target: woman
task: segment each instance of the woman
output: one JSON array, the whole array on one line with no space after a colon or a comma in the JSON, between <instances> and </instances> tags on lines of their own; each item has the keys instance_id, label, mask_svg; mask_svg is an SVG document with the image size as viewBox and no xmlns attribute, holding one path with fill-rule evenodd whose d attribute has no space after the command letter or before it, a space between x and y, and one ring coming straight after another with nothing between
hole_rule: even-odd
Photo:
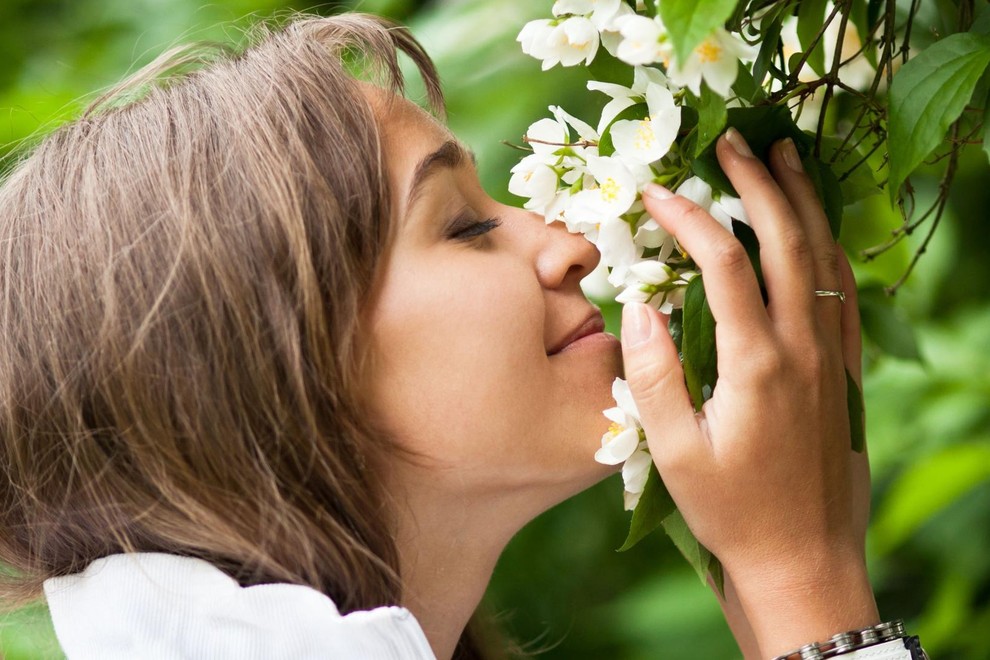
<instances>
[{"instance_id":1,"label":"woman","mask_svg":"<svg viewBox=\"0 0 990 660\"><path fill-rule=\"evenodd\" d=\"M7 602L47 596L58 636L69 657L468 657L477 651L465 631L504 545L528 520L609 474L593 460L612 381L625 368L661 474L696 536L721 559L727 573L725 613L747 657L767 657L879 620L863 561L869 482L864 458L850 451L843 362L859 379L859 344L853 281L790 143L774 147L770 174L733 131L718 146L720 161L742 197L760 240L770 303L766 309L741 246L701 209L655 185L647 191L646 208L701 264L718 330L720 384L701 415L693 414L664 318L643 305L626 305L621 348L578 288L599 257L583 238L521 210L498 205L480 189L470 153L433 117L402 98L395 49L410 55L423 75L435 113L443 108L434 66L408 33L371 18L298 19L234 57L184 51L165 56L44 141L10 176L0 192L0 360L1 560L13 569L3 577ZM197 63L201 67L127 102L148 79ZM845 290L851 301L815 297L815 290ZM351 76L355 69L379 74L372 85Z\"/></svg>"}]
</instances>

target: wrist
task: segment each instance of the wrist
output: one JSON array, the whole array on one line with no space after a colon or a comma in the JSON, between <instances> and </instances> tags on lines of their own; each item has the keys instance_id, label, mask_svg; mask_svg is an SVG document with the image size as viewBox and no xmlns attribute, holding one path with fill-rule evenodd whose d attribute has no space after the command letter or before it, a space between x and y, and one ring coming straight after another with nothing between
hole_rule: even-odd
<instances>
[{"instance_id":1,"label":"wrist","mask_svg":"<svg viewBox=\"0 0 990 660\"><path fill-rule=\"evenodd\" d=\"M832 556L815 561L781 566L764 565L754 570L729 570L740 602L763 657L775 657L813 641L826 639L837 633L878 624L880 620L865 564L861 554L853 553L847 559Z\"/></svg>"}]
</instances>

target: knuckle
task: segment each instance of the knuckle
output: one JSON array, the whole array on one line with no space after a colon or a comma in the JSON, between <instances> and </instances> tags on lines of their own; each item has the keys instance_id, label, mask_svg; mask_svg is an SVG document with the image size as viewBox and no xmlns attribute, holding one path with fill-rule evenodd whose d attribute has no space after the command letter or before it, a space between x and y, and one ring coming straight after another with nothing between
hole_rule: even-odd
<instances>
[{"instance_id":1,"label":"knuckle","mask_svg":"<svg viewBox=\"0 0 990 660\"><path fill-rule=\"evenodd\" d=\"M733 239L721 241L714 246L713 251L713 262L715 267L727 272L737 272L743 270L749 266L749 259L741 243Z\"/></svg>"},{"instance_id":2,"label":"knuckle","mask_svg":"<svg viewBox=\"0 0 990 660\"><path fill-rule=\"evenodd\" d=\"M655 364L648 361L637 361L633 364L626 364L626 378L637 400L644 409L651 409L652 405L662 403L664 399L664 394L674 384L672 380L677 376L677 370L660 368Z\"/></svg>"},{"instance_id":3,"label":"knuckle","mask_svg":"<svg viewBox=\"0 0 990 660\"><path fill-rule=\"evenodd\" d=\"M839 283L842 279L838 250L834 243L829 243L822 248L818 257L819 265L823 279L823 283L831 287L833 283Z\"/></svg>"},{"instance_id":4,"label":"knuckle","mask_svg":"<svg viewBox=\"0 0 990 660\"><path fill-rule=\"evenodd\" d=\"M690 223L700 223L710 221L710 217L707 211L696 204L692 202L690 202L684 206L681 212L682 221Z\"/></svg>"},{"instance_id":5,"label":"knuckle","mask_svg":"<svg viewBox=\"0 0 990 660\"><path fill-rule=\"evenodd\" d=\"M770 349L754 351L751 356L752 362L749 369L751 377L759 383L766 383L778 380L781 374L785 369L785 361L783 356L778 350Z\"/></svg>"},{"instance_id":6,"label":"knuckle","mask_svg":"<svg viewBox=\"0 0 990 660\"><path fill-rule=\"evenodd\" d=\"M808 262L811 255L811 248L809 243L801 231L788 231L781 236L781 247L785 254L794 261L799 263Z\"/></svg>"}]
</instances>

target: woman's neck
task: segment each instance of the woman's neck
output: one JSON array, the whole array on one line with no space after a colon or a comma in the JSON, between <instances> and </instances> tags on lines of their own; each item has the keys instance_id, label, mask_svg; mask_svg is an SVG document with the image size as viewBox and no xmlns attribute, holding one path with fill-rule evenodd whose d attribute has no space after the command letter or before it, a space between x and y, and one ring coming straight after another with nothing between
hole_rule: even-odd
<instances>
[{"instance_id":1,"label":"woman's neck","mask_svg":"<svg viewBox=\"0 0 990 660\"><path fill-rule=\"evenodd\" d=\"M488 503L481 505L466 498L451 501L437 494L420 489L413 498L407 499L399 516L398 545L404 589L403 603L417 618L439 660L451 658L459 639L482 598L490 580L499 556L513 535L540 511L529 511L522 496L515 504L503 498L496 504Z\"/></svg>"}]
</instances>

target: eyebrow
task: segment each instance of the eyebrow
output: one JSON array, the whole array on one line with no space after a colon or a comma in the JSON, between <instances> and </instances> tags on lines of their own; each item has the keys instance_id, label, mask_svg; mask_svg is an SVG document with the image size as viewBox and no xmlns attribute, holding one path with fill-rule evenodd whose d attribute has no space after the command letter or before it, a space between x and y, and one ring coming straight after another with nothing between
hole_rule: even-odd
<instances>
[{"instance_id":1,"label":"eyebrow","mask_svg":"<svg viewBox=\"0 0 990 660\"><path fill-rule=\"evenodd\" d=\"M461 165L465 160L469 160L476 165L477 161L475 154L460 143L454 140L447 140L437 150L427 155L416 167L409 190L406 207L411 208L416 202L420 196L424 185L427 180L441 169L446 168L455 168Z\"/></svg>"}]
</instances>

